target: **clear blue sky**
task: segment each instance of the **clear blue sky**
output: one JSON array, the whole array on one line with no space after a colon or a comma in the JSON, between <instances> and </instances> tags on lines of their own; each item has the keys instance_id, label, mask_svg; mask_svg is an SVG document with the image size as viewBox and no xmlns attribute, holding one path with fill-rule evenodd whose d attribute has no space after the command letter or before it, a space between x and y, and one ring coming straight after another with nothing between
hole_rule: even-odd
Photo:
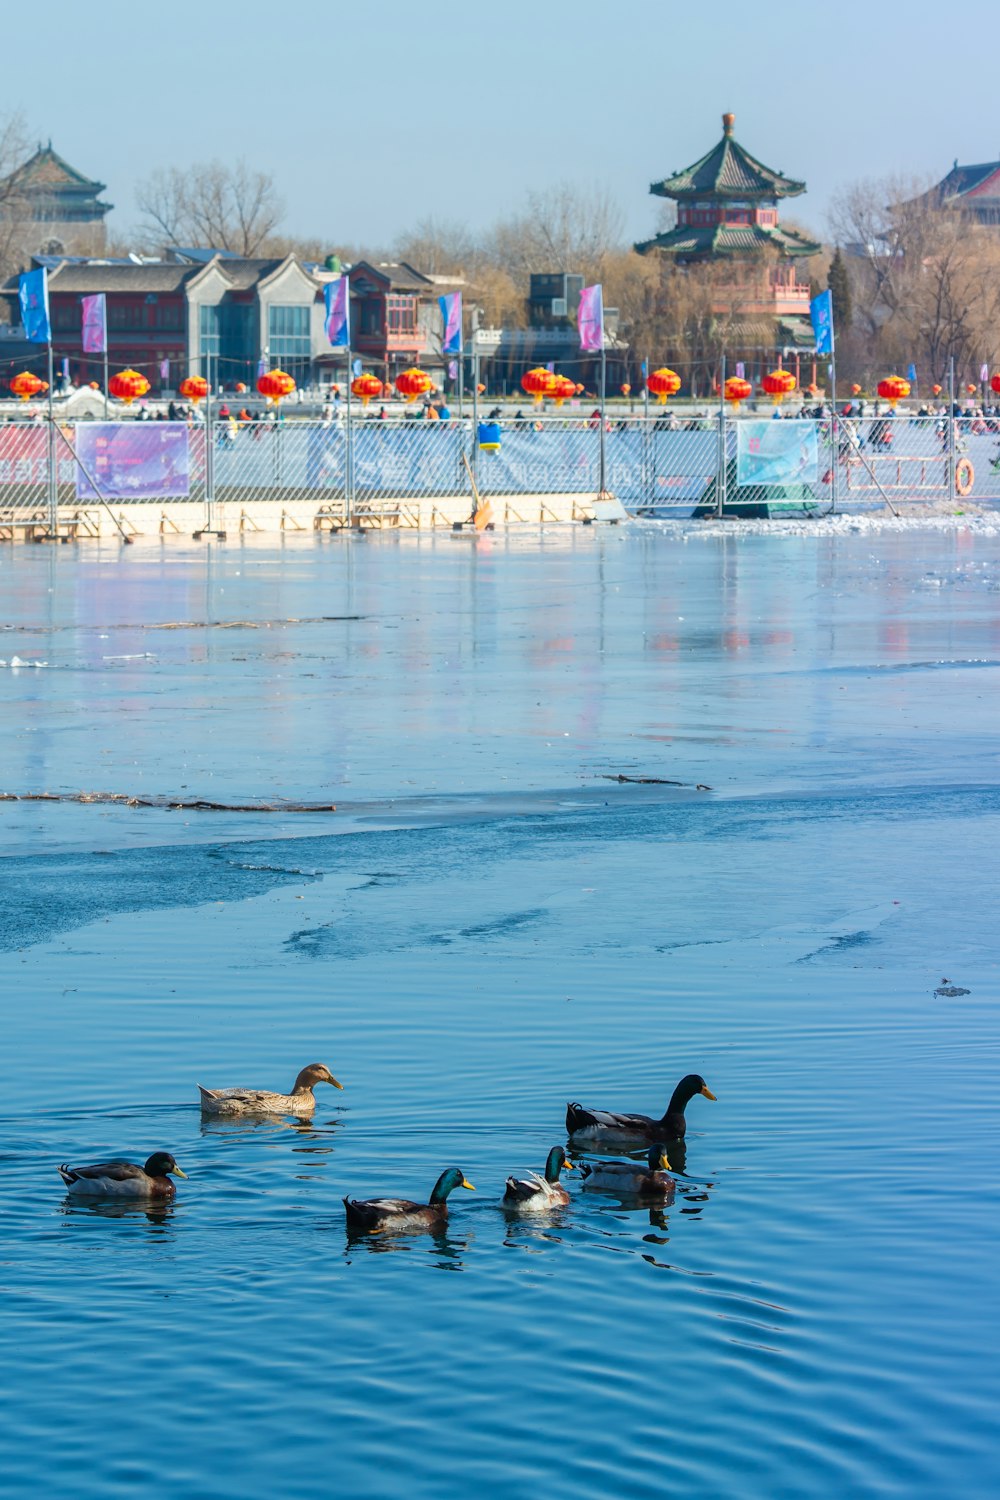
<instances>
[{"instance_id":1,"label":"clear blue sky","mask_svg":"<svg viewBox=\"0 0 1000 1500\"><path fill-rule=\"evenodd\" d=\"M136 0L51 0L36 13L53 45L42 70L34 45L23 67L15 62L16 17L7 16L6 109L22 111L34 136L47 139L77 168L107 183L116 236L134 222L134 183L154 167L239 156L275 175L287 206L286 230L348 241L385 242L424 215L464 220L476 229L514 208L526 189L566 180L609 187L622 206L630 238L651 233L657 205L647 194L649 182L694 161L719 138L721 111L732 108L740 141L769 165L808 182L809 192L790 208L795 217L823 231L831 192L862 175L945 173L952 163L1000 159L1000 122L993 113L1000 23L997 1L956 6L915 0L886 4L697 4L535 0L514 6L448 3L343 5L268 3L264 0L161 7Z\"/></svg>"}]
</instances>

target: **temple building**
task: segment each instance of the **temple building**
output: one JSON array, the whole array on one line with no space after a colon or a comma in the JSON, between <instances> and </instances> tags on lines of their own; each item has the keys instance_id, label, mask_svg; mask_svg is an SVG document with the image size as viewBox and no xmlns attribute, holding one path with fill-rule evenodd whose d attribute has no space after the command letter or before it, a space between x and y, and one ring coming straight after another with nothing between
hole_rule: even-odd
<instances>
[{"instance_id":1,"label":"temple building","mask_svg":"<svg viewBox=\"0 0 1000 1500\"><path fill-rule=\"evenodd\" d=\"M722 138L699 162L650 186L651 194L677 203L676 226L634 247L640 254L657 253L680 266L712 262L734 264L733 288L719 285L718 315L739 320L730 330L735 342L749 348L813 345L809 313L810 290L808 279L799 280L795 263L818 253L822 247L796 230L779 224L778 201L805 193L806 183L788 178L758 161L734 137L734 114L725 113ZM745 270L737 277L736 264L744 262ZM755 274L754 261L762 263Z\"/></svg>"},{"instance_id":2,"label":"temple building","mask_svg":"<svg viewBox=\"0 0 1000 1500\"><path fill-rule=\"evenodd\" d=\"M79 254L90 255L100 254L106 246L105 218L113 206L99 198L106 185L83 175L54 151L50 141L12 174L25 219L33 227L36 244L27 248L32 252L59 255Z\"/></svg>"},{"instance_id":3,"label":"temple building","mask_svg":"<svg viewBox=\"0 0 1000 1500\"><path fill-rule=\"evenodd\" d=\"M913 202L937 209L957 211L976 223L991 227L1000 226L1000 161L971 165L960 165L956 159L952 168L938 184Z\"/></svg>"}]
</instances>

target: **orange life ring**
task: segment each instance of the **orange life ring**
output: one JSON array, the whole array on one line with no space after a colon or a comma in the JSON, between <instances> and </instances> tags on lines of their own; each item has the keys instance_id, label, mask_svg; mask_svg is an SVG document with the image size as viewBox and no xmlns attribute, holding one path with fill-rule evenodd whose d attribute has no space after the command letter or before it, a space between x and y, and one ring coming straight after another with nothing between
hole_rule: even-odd
<instances>
[{"instance_id":1,"label":"orange life ring","mask_svg":"<svg viewBox=\"0 0 1000 1500\"><path fill-rule=\"evenodd\" d=\"M955 466L955 490L957 495L963 497L968 496L972 491L975 476L973 464L966 456L958 460Z\"/></svg>"}]
</instances>

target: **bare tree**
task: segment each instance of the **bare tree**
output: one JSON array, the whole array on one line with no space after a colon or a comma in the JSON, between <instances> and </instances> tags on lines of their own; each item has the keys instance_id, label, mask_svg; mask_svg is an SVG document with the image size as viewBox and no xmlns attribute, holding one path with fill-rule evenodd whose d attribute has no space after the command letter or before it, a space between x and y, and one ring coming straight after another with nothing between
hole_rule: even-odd
<instances>
[{"instance_id":1,"label":"bare tree","mask_svg":"<svg viewBox=\"0 0 1000 1500\"><path fill-rule=\"evenodd\" d=\"M572 270L590 277L596 274L605 255L622 248L623 219L619 206L607 190L598 186L586 190L565 182L542 192L528 192L523 209L510 218L498 222L483 243L483 254L492 264L504 266L514 276L524 279L533 272Z\"/></svg>"},{"instance_id":2,"label":"bare tree","mask_svg":"<svg viewBox=\"0 0 1000 1500\"><path fill-rule=\"evenodd\" d=\"M242 159L231 167L217 161L196 165L186 170L175 168L156 171L136 187L136 200L145 220L141 230L148 238L164 240L171 245L187 244L228 250L250 258L259 252L280 221L283 207L270 174L252 170Z\"/></svg>"},{"instance_id":3,"label":"bare tree","mask_svg":"<svg viewBox=\"0 0 1000 1500\"><path fill-rule=\"evenodd\" d=\"M430 275L462 275L480 259L475 238L468 228L459 222L435 220L432 216L418 221L412 228L399 235L394 246L394 257L412 265L418 270Z\"/></svg>"},{"instance_id":4,"label":"bare tree","mask_svg":"<svg viewBox=\"0 0 1000 1500\"><path fill-rule=\"evenodd\" d=\"M23 118L16 114L0 118L0 277L4 278L23 267L38 246L39 230L29 199L21 170L31 153Z\"/></svg>"}]
</instances>

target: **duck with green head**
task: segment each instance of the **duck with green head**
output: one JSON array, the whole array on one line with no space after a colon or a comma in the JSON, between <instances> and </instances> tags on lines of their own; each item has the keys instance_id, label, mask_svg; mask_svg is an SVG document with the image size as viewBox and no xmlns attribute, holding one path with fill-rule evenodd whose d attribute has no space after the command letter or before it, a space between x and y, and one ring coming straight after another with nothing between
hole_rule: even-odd
<instances>
[{"instance_id":1,"label":"duck with green head","mask_svg":"<svg viewBox=\"0 0 1000 1500\"><path fill-rule=\"evenodd\" d=\"M583 1187L592 1190L617 1194L667 1197L672 1195L675 1187L674 1179L665 1174L670 1167L665 1146L657 1142L649 1150L645 1164L634 1161L603 1161L582 1165Z\"/></svg>"},{"instance_id":2,"label":"duck with green head","mask_svg":"<svg viewBox=\"0 0 1000 1500\"><path fill-rule=\"evenodd\" d=\"M568 1160L562 1147L556 1146L549 1151L543 1177L531 1172L527 1179L507 1178L503 1202L504 1208L533 1212L563 1206L570 1202L570 1195L560 1179L562 1169L573 1170L573 1164Z\"/></svg>"},{"instance_id":3,"label":"duck with green head","mask_svg":"<svg viewBox=\"0 0 1000 1500\"><path fill-rule=\"evenodd\" d=\"M157 1151L148 1158L143 1166L121 1159L79 1167L60 1165L58 1171L70 1196L115 1201L142 1199L163 1201L174 1197L176 1190L170 1176L186 1177L170 1152Z\"/></svg>"},{"instance_id":4,"label":"duck with green head","mask_svg":"<svg viewBox=\"0 0 1000 1500\"><path fill-rule=\"evenodd\" d=\"M429 1203L423 1204L409 1200L378 1198L369 1200L343 1199L349 1232L364 1233L434 1229L444 1224L448 1216L448 1198L452 1191L460 1187L474 1192L474 1187L459 1168L453 1167L441 1173L431 1193Z\"/></svg>"},{"instance_id":5,"label":"duck with green head","mask_svg":"<svg viewBox=\"0 0 1000 1500\"><path fill-rule=\"evenodd\" d=\"M567 1132L578 1141L590 1140L606 1144L614 1144L621 1141L652 1142L683 1139L686 1131L685 1109L689 1101L698 1094L713 1102L716 1098L701 1075L688 1074L677 1084L663 1117L658 1119L640 1114L586 1109L578 1103L567 1104L566 1124Z\"/></svg>"}]
</instances>

